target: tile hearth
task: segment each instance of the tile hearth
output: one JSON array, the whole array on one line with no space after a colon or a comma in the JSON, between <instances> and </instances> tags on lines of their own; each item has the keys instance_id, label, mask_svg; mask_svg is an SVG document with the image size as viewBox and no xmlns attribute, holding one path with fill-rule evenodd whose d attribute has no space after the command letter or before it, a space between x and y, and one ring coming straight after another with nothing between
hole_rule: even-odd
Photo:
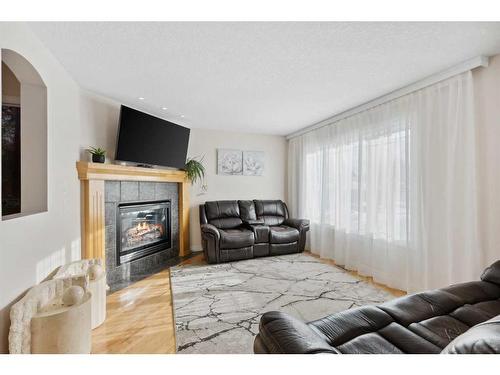
<instances>
[{"instance_id":1,"label":"tile hearth","mask_svg":"<svg viewBox=\"0 0 500 375\"><path fill-rule=\"evenodd\" d=\"M118 290L132 283L168 267L178 263L179 247L178 190L178 184L173 182L114 181L105 181L105 244L107 279L111 291ZM171 208L171 247L128 263L118 265L116 245L117 215L118 203L143 203L170 200Z\"/></svg>"}]
</instances>

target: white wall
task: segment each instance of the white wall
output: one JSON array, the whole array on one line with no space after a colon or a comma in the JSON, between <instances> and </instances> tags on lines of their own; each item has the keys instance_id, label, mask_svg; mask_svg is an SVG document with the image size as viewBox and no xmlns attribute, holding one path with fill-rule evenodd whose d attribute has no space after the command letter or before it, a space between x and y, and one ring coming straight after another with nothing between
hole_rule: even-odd
<instances>
[{"instance_id":1,"label":"white wall","mask_svg":"<svg viewBox=\"0 0 500 375\"><path fill-rule=\"evenodd\" d=\"M48 212L41 213L0 222L0 352L7 352L8 316L10 306L26 289L40 281L58 265L80 257L80 195L75 163L78 158L78 149L80 130L79 107L79 88L57 61L39 41L25 25L14 23L0 23L0 48L11 49L21 54L38 70L48 89Z\"/></svg>"},{"instance_id":2,"label":"white wall","mask_svg":"<svg viewBox=\"0 0 500 375\"><path fill-rule=\"evenodd\" d=\"M82 91L80 98L80 119L82 126L79 140L80 150L80 160L90 160L90 156L85 150L91 146L101 147L108 151L106 156L109 162L114 159L119 118L120 104L112 100L87 91Z\"/></svg>"},{"instance_id":3,"label":"white wall","mask_svg":"<svg viewBox=\"0 0 500 375\"><path fill-rule=\"evenodd\" d=\"M481 262L486 265L500 259L500 169L499 165L500 159L500 54L490 59L490 65L486 68L480 68L473 71L477 126L478 158L477 162L479 186L479 209L480 213L479 220L480 236L486 256Z\"/></svg>"},{"instance_id":4,"label":"white wall","mask_svg":"<svg viewBox=\"0 0 500 375\"><path fill-rule=\"evenodd\" d=\"M199 183L191 188L190 203L191 207L190 216L190 226L191 248L196 251L201 250L201 243L198 206L203 202L213 200L252 199L285 199L286 163L286 139L282 136L275 136L195 129L191 129L188 157L203 156L207 174L205 182L208 187L207 193L203 195ZM263 176L231 176L217 175L216 148L224 148L259 151L265 151L265 168Z\"/></svg>"}]
</instances>

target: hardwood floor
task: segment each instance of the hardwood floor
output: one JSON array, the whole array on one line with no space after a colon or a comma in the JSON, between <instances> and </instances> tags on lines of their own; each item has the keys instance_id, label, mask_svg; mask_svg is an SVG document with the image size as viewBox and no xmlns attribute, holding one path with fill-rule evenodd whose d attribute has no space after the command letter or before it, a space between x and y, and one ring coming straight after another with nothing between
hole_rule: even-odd
<instances>
[{"instance_id":1,"label":"hardwood floor","mask_svg":"<svg viewBox=\"0 0 500 375\"><path fill-rule=\"evenodd\" d=\"M104 323L92 332L92 353L101 354L118 353L122 354L143 353L158 353L171 354L176 352L175 335L175 328L170 279L170 271L167 269L135 283L125 288L111 294L107 298L107 317ZM404 292L375 283L369 278L360 276L356 273L348 271L353 275L388 291L397 297L405 294ZM184 265L200 265L205 264L202 254L198 254L180 263ZM335 265L331 260L319 259L323 262ZM318 257L306 252L309 256Z\"/></svg>"},{"instance_id":2,"label":"hardwood floor","mask_svg":"<svg viewBox=\"0 0 500 375\"><path fill-rule=\"evenodd\" d=\"M175 334L175 327L170 280L170 271L167 269L128 286L107 296L107 316L104 323L92 331L92 353L101 354L155 354L160 353L167 354L176 353ZM204 264L203 254L198 254L180 263L182 264Z\"/></svg>"},{"instance_id":3,"label":"hardwood floor","mask_svg":"<svg viewBox=\"0 0 500 375\"><path fill-rule=\"evenodd\" d=\"M173 316L169 269L158 273L111 294L107 298L107 317L104 323L92 331L92 352L101 354L110 353L121 353L125 354L138 353L175 353L176 348L175 341L175 328Z\"/></svg>"}]
</instances>

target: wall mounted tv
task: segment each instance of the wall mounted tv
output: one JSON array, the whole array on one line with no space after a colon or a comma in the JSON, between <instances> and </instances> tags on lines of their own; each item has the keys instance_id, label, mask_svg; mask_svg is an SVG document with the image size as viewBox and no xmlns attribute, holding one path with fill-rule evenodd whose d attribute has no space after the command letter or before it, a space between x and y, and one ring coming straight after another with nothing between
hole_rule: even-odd
<instances>
[{"instance_id":1,"label":"wall mounted tv","mask_svg":"<svg viewBox=\"0 0 500 375\"><path fill-rule=\"evenodd\" d=\"M119 130L115 159L120 161L133 162L142 165L155 165L168 167L181 168L185 166L190 130L184 127L159 118L122 105L120 113Z\"/></svg>"}]
</instances>

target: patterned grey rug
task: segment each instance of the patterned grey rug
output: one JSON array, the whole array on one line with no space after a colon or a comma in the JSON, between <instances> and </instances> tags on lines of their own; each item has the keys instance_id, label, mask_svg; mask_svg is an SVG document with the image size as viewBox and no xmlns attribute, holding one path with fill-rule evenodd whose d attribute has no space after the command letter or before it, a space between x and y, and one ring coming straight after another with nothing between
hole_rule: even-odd
<instances>
[{"instance_id":1,"label":"patterned grey rug","mask_svg":"<svg viewBox=\"0 0 500 375\"><path fill-rule=\"evenodd\" d=\"M289 255L261 258L217 265L197 266L188 265L171 268L171 275L178 353L253 353L253 340L258 331L259 317L266 311L276 310L285 312L307 321L316 319L332 313L367 304L375 304L394 298L391 294L351 275L342 269L322 262L312 256L304 254Z\"/></svg>"}]
</instances>

